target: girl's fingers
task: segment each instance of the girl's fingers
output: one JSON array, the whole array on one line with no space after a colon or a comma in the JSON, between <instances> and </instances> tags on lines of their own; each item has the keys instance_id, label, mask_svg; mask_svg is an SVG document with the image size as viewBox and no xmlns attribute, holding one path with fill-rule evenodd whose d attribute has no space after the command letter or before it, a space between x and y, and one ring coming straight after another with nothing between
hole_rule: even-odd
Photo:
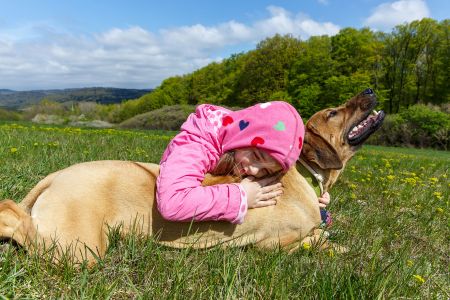
<instances>
[{"instance_id":1,"label":"girl's fingers","mask_svg":"<svg viewBox=\"0 0 450 300\"><path fill-rule=\"evenodd\" d=\"M282 191L282 184L280 183L278 183L276 184L262 187L261 191L263 192L261 193L267 193L273 191L279 190L281 189Z\"/></svg>"},{"instance_id":2,"label":"girl's fingers","mask_svg":"<svg viewBox=\"0 0 450 300\"><path fill-rule=\"evenodd\" d=\"M260 200L263 201L267 201L273 199L282 195L283 191L279 190L278 191L274 191L262 194Z\"/></svg>"},{"instance_id":3,"label":"girl's fingers","mask_svg":"<svg viewBox=\"0 0 450 300\"><path fill-rule=\"evenodd\" d=\"M320 198L319 196L319 202L324 204L327 205L330 203L330 196L328 192L324 193Z\"/></svg>"},{"instance_id":4,"label":"girl's fingers","mask_svg":"<svg viewBox=\"0 0 450 300\"><path fill-rule=\"evenodd\" d=\"M326 208L326 205L322 203L319 203L319 208Z\"/></svg>"}]
</instances>

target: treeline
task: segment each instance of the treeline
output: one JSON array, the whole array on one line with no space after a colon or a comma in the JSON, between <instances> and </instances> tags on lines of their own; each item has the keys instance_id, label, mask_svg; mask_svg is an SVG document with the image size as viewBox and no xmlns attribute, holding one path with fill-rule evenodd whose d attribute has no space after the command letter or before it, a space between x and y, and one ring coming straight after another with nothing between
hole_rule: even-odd
<instances>
[{"instance_id":1,"label":"treeline","mask_svg":"<svg viewBox=\"0 0 450 300\"><path fill-rule=\"evenodd\" d=\"M277 35L260 42L255 49L246 53L235 54L219 63L213 63L190 74L168 78L151 93L134 100L123 103L115 110L111 121L119 122L141 113L159 108L165 105L211 103L220 105L245 107L257 102L278 99L290 102L307 118L313 113L325 107L336 105L367 87L375 88L383 109L389 113L397 113L417 103L440 105L450 101L450 20L437 21L432 19L423 19L395 27L391 33L375 32L367 28L360 29L348 28L343 29L335 36L314 36L304 41L289 35Z\"/></svg>"}]
</instances>

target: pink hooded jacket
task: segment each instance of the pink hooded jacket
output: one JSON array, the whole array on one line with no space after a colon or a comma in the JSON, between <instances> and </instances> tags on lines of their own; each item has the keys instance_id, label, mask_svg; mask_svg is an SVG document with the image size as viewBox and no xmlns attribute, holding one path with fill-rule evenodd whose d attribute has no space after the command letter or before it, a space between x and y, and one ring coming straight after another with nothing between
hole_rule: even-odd
<instances>
[{"instance_id":1,"label":"pink hooded jacket","mask_svg":"<svg viewBox=\"0 0 450 300\"><path fill-rule=\"evenodd\" d=\"M287 171L299 157L303 143L304 131L303 121L295 109L287 102L275 101L255 105L239 111L231 111L222 107L204 104L197 107L196 112L190 115L181 128L181 132L170 142L164 153L160 163L160 173L157 180L157 195L158 209L163 217L172 221L192 221L223 220L235 223L242 223L247 210L247 200L246 195L240 184L223 184L205 187L200 185L206 173L213 170L224 153L231 150L248 147L256 147L266 151L281 164L283 170Z\"/></svg>"}]
</instances>

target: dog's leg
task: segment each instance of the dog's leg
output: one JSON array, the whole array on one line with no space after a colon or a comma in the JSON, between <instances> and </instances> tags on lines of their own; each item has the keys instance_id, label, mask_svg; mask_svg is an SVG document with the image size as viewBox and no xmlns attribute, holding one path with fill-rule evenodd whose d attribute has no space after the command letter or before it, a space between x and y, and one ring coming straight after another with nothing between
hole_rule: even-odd
<instances>
[{"instance_id":1,"label":"dog's leg","mask_svg":"<svg viewBox=\"0 0 450 300\"><path fill-rule=\"evenodd\" d=\"M291 254L301 249L310 249L310 248L322 250L332 250L337 253L344 253L348 251L345 247L337 245L333 243L328 240L328 233L321 229L315 229L311 231L311 234L299 241L299 233L294 233L285 236L279 239L280 244L283 250Z\"/></svg>"},{"instance_id":2,"label":"dog's leg","mask_svg":"<svg viewBox=\"0 0 450 300\"><path fill-rule=\"evenodd\" d=\"M29 248L35 240L37 236L37 232L35 227L33 226L31 217L21 208L12 200L5 200L0 202L0 238L7 238L12 239L24 247Z\"/></svg>"},{"instance_id":3,"label":"dog's leg","mask_svg":"<svg viewBox=\"0 0 450 300\"><path fill-rule=\"evenodd\" d=\"M306 237L293 247L289 249L288 248L289 254L302 248L305 249L309 249L310 247L321 250L332 250L337 253L344 253L348 252L348 249L342 246L337 245L329 241L328 238L329 233L327 231L320 229L315 229L312 231L312 235Z\"/></svg>"},{"instance_id":4,"label":"dog's leg","mask_svg":"<svg viewBox=\"0 0 450 300\"><path fill-rule=\"evenodd\" d=\"M327 238L328 236L327 232L321 229L315 229L312 231L312 235L306 237L302 240L300 242L298 246L300 248L309 249L309 247L314 247L314 248L322 250L330 248L330 243Z\"/></svg>"}]
</instances>

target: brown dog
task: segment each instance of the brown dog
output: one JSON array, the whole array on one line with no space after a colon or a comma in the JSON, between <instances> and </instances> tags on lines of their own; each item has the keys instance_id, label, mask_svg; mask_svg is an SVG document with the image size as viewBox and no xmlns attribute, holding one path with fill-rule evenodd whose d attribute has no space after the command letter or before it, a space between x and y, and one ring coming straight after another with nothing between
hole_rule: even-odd
<instances>
[{"instance_id":1,"label":"brown dog","mask_svg":"<svg viewBox=\"0 0 450 300\"><path fill-rule=\"evenodd\" d=\"M240 246L252 243L261 248L281 247L292 251L305 242L311 243L321 238L321 230L317 229L321 221L316 191L294 167L281 178L284 189L284 193L277 205L249 210L244 223L240 225L234 225L227 222L205 222L191 223L169 222L161 217L155 205L155 183L160 167L155 164L124 161L97 161L77 164L49 175L37 184L21 203L17 204L10 200L0 201L0 237L13 239L31 251L40 251L56 242L60 250L71 249L77 260L87 259L94 263L94 256L104 256L108 244L108 226L121 226L123 233L135 231L156 236L159 243L178 248L189 247L204 248L216 245L231 246ZM341 106L316 113L307 123L302 157L308 166L323 177L323 188L325 192L334 184L347 162L361 145L382 123L384 113L380 112L374 116L370 115L377 102L372 90L368 89ZM230 177L206 177L204 185L235 181Z\"/></svg>"}]
</instances>

